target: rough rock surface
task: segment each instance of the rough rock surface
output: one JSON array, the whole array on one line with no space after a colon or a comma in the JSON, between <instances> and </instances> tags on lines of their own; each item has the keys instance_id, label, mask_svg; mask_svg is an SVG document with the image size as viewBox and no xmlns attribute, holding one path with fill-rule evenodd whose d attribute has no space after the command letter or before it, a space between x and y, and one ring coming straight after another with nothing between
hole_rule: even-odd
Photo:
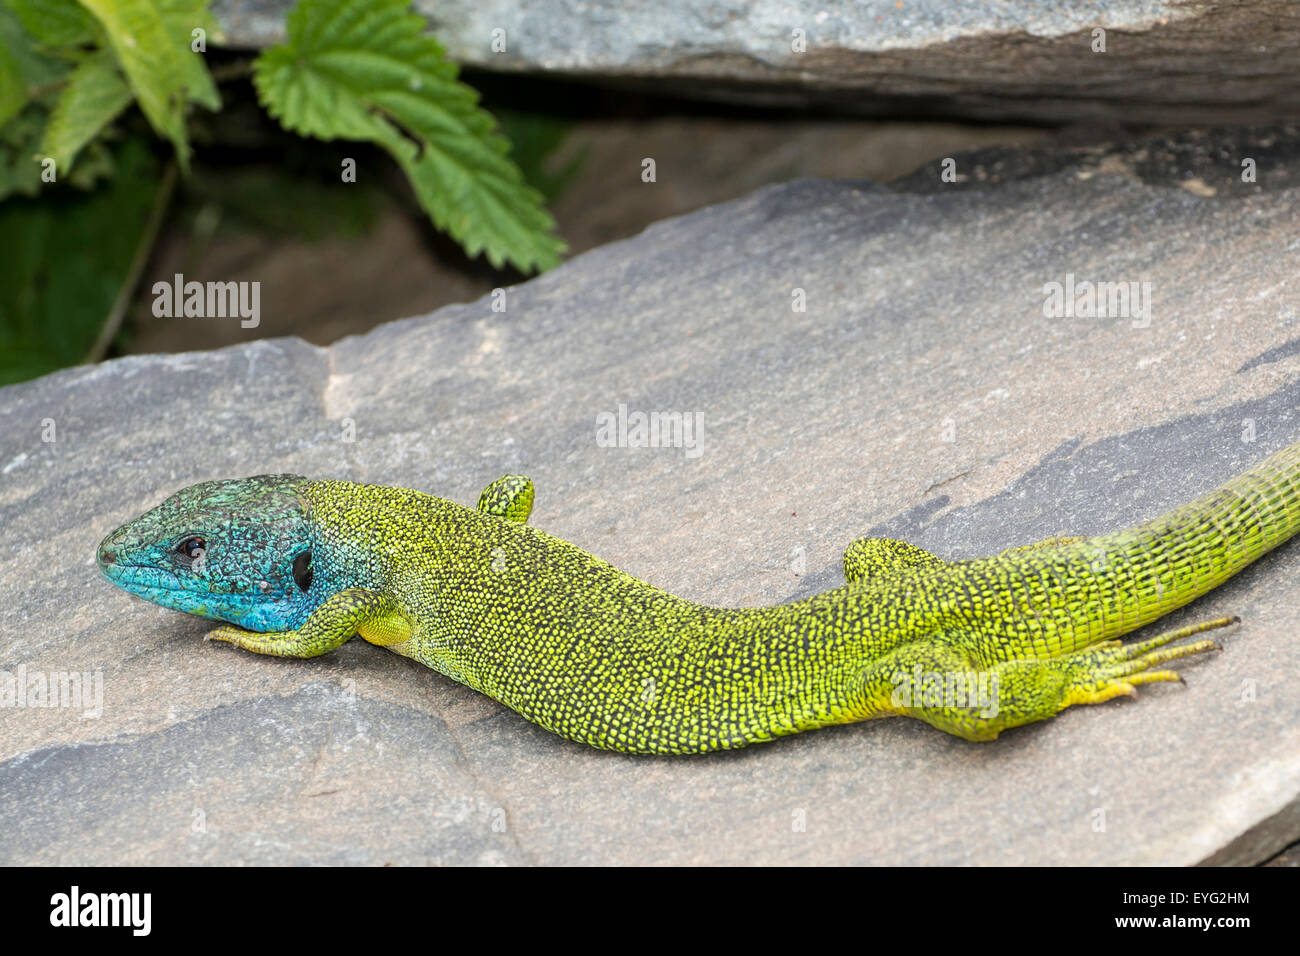
<instances>
[{"instance_id":1,"label":"rough rock surface","mask_svg":"<svg viewBox=\"0 0 1300 956\"><path fill-rule=\"evenodd\" d=\"M1300 18L1290 0L1107 0L1083 4L1050 0L1003 0L997 4L925 0L866 0L800 5L778 0L688 0L599 4L581 0L543 0L525 5L509 0L416 0L453 58L470 66L509 72L541 72L754 103L821 106L870 114L908 112L1009 120L1193 123L1293 121L1300 106ZM257 47L280 41L289 0L214 0L230 44ZM1106 52L1093 52L1094 30L1106 30ZM794 52L796 30L802 31L804 51Z\"/></svg>"},{"instance_id":2,"label":"rough rock surface","mask_svg":"<svg viewBox=\"0 0 1300 956\"><path fill-rule=\"evenodd\" d=\"M418 487L468 503L501 472L530 473L540 492L533 522L652 582L693 599L733 605L784 601L837 583L842 546L873 526L953 557L980 555L1064 531L1088 534L1130 524L1190 498L1300 437L1299 133L1279 130L1139 143L1109 152L975 154L958 158L959 183L945 184L928 168L888 190L863 182L798 181L662 223L508 291L505 314L485 300L386 325L326 349L282 338L212 352L130 357L0 390L0 672L99 674L103 715L87 719L78 707L0 707L0 863L347 862L1141 863L1262 862L1300 836L1300 547L1283 547L1169 623L1240 613L1222 654L1184 668L1187 685L1151 687L1138 700L1080 709L977 746L903 719L823 730L734 753L689 759L622 757L583 748L530 725L493 701L361 640L317 661L270 660L201 641L206 623L135 600L99 578L92 555L101 536L182 485L214 477L288 471ZM1152 283L1149 317L1045 318L1043 287L1066 278ZM703 414L702 449L598 447L596 415L628 409ZM1257 160L1258 184L1239 182L1240 158Z\"/></svg>"}]
</instances>

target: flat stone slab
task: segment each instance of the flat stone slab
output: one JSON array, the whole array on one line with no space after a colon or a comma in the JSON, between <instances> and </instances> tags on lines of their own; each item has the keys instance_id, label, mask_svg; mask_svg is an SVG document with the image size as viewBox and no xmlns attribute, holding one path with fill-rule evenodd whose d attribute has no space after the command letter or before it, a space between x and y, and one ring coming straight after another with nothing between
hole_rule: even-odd
<instances>
[{"instance_id":1,"label":"flat stone slab","mask_svg":"<svg viewBox=\"0 0 1300 956\"><path fill-rule=\"evenodd\" d=\"M1300 437L1299 134L1294 129L1140 142L1108 151L983 153L957 157L958 183L942 183L934 166L888 189L861 182L795 182L659 224L507 291L504 314L487 299L385 326L323 349L285 338L201 353L130 357L0 390L0 669L11 675L89 674L103 706L0 707L0 863L815 863L1176 864L1263 861L1300 835L1300 549L1285 546L1166 624L1240 613L1221 654L1183 668L1186 681L971 744L901 718L818 731L733 753L693 758L637 758L598 752L550 735L485 697L361 640L317 661L272 660L201 641L206 623L132 599L99 577L92 555L101 536L181 486L205 479L284 471L421 488L472 505L481 487L505 471L531 474L539 491L533 522L664 588L700 602L747 605L785 601L838 584L842 547L869 528L902 535L947 557L973 557L1062 532L1091 534L1132 524L1189 499ZM601 447L596 416L628 411L700 413L700 449ZM1044 287L1067 280L1151 283L1146 315L1050 317ZM1241 158L1256 159L1258 183L1240 183Z\"/></svg>"},{"instance_id":2,"label":"flat stone slab","mask_svg":"<svg viewBox=\"0 0 1300 956\"><path fill-rule=\"evenodd\" d=\"M1300 22L1289 0L1112 0L1073 4L1050 0L1004 0L994 3L954 3L950 0L858 0L852 3L798 5L780 0L673 0L663 3L596 4L583 0L417 0L415 8L424 14L454 60L495 71L543 73L754 104L824 107L866 114L922 113L998 120L1072 122L1228 123L1293 121L1300 107ZM280 41L290 0L214 0L213 7L231 45L259 47ZM1095 29L1105 30L1105 52L1094 52Z\"/></svg>"}]
</instances>

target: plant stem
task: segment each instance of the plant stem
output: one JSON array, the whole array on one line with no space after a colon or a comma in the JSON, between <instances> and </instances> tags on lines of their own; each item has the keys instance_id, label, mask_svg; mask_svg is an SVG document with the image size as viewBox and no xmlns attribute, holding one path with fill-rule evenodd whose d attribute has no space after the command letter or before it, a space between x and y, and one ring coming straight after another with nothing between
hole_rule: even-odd
<instances>
[{"instance_id":1,"label":"plant stem","mask_svg":"<svg viewBox=\"0 0 1300 956\"><path fill-rule=\"evenodd\" d=\"M230 80L243 78L252 74L255 59L245 59L225 64L210 70L213 81L219 84Z\"/></svg>"}]
</instances>

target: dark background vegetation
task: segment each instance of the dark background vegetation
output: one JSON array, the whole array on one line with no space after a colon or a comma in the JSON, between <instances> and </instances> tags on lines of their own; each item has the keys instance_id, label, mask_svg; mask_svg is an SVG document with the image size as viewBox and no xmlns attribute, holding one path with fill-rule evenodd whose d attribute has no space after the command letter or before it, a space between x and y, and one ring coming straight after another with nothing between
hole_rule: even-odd
<instances>
[{"instance_id":1,"label":"dark background vegetation","mask_svg":"<svg viewBox=\"0 0 1300 956\"><path fill-rule=\"evenodd\" d=\"M240 51L213 51L206 59L221 83L222 111L194 111L189 122L195 157L190 177L169 175L170 146L154 135L134 106L122 117L102 163L104 176L86 175L93 188L63 185L1 202L0 322L40 324L20 337L37 347L7 350L0 365L0 383L19 381L68 365L131 352L171 352L215 347L260 336L295 335L322 345L389 320L428 312L447 303L471 300L526 277L468 257L423 216L400 170L382 150L362 144L303 139L282 130L258 103ZM745 194L762 185L810 176L889 181L928 161L976 146L1087 138L1106 131L960 124L900 117L887 121L723 106L555 81L466 71L461 78L476 88L512 143L512 157L547 200L571 255L636 233L653 221ZM262 322L251 330L230 319L156 318L152 313L152 285L179 272L188 280L260 281ZM344 185L338 172L344 156L357 159L358 182ZM641 163L646 156L656 159L657 182L641 182Z\"/></svg>"}]
</instances>

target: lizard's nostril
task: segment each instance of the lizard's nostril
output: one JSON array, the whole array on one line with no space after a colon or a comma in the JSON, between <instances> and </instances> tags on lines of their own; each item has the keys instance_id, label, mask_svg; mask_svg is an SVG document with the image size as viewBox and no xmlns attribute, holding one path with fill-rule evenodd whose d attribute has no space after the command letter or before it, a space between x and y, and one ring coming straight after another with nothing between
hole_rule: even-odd
<instances>
[{"instance_id":1,"label":"lizard's nostril","mask_svg":"<svg viewBox=\"0 0 1300 956\"><path fill-rule=\"evenodd\" d=\"M103 566L111 565L116 562L116 555L113 551L101 548L98 554L98 563Z\"/></svg>"}]
</instances>

